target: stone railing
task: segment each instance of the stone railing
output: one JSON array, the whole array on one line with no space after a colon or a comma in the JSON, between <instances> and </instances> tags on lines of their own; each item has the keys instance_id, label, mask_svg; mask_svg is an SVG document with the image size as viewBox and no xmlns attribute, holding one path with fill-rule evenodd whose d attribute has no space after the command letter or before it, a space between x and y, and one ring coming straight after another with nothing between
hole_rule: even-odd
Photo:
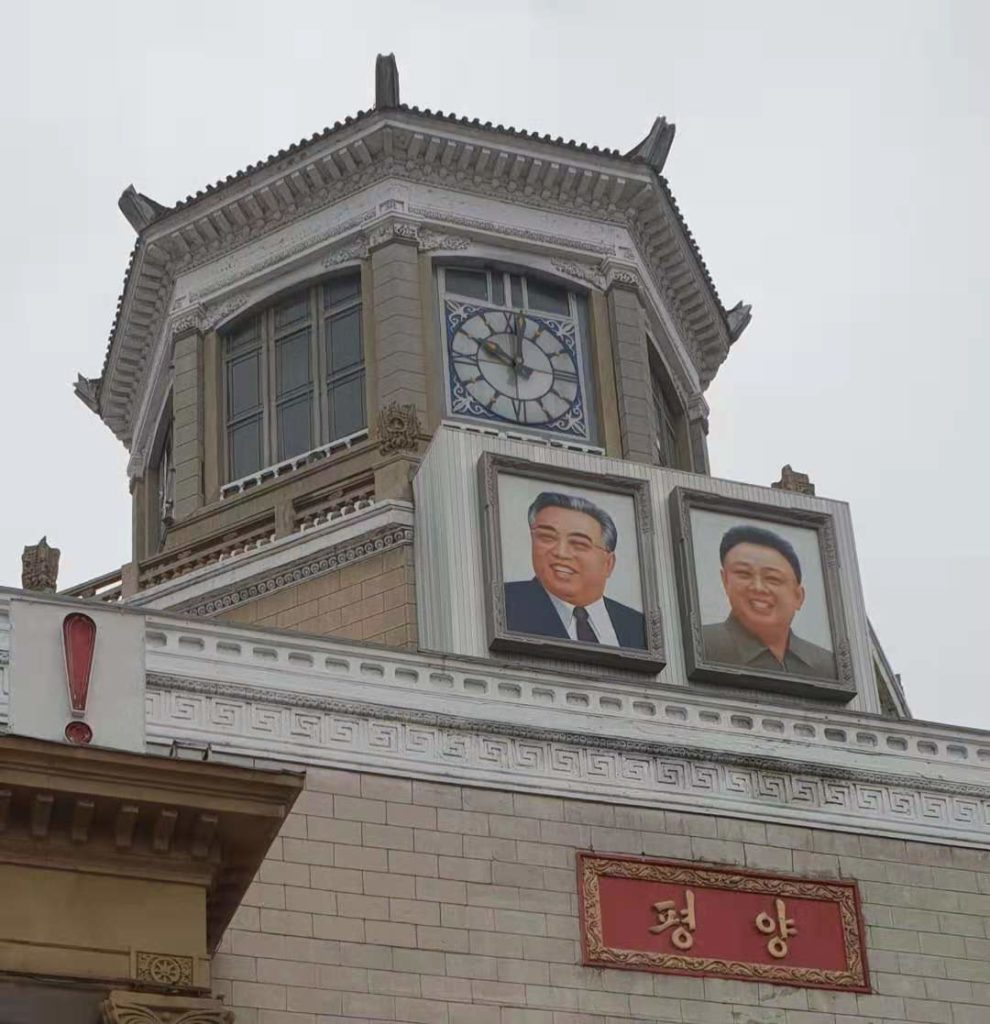
<instances>
[{"instance_id":1,"label":"stone railing","mask_svg":"<svg viewBox=\"0 0 990 1024\"><path fill-rule=\"evenodd\" d=\"M108 603L115 603L121 600L122 594L122 570L119 569L60 591L60 594L64 596L99 600Z\"/></svg>"},{"instance_id":2,"label":"stone railing","mask_svg":"<svg viewBox=\"0 0 990 1024\"><path fill-rule=\"evenodd\" d=\"M282 477L299 469L340 453L368 439L369 433L367 427L352 434L260 470L225 485L221 488L220 495L221 500L226 499L253 489L271 480Z\"/></svg>"},{"instance_id":3,"label":"stone railing","mask_svg":"<svg viewBox=\"0 0 990 1024\"><path fill-rule=\"evenodd\" d=\"M239 526L218 536L214 534L200 544L165 553L144 561L139 566L138 589L144 590L184 575L194 570L226 560L261 548L275 540L275 512L269 512L245 526Z\"/></svg>"},{"instance_id":4,"label":"stone railing","mask_svg":"<svg viewBox=\"0 0 990 1024\"><path fill-rule=\"evenodd\" d=\"M375 492L373 475L362 480L349 482L326 491L305 495L293 504L292 521L293 531L305 531L339 519L360 510L370 508L374 502Z\"/></svg>"}]
</instances>

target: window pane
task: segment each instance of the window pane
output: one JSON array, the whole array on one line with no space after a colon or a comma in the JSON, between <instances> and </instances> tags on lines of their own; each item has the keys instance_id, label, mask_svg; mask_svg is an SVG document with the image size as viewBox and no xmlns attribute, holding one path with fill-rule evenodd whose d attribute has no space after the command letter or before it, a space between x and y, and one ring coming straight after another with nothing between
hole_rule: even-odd
<instances>
[{"instance_id":1,"label":"window pane","mask_svg":"<svg viewBox=\"0 0 990 1024\"><path fill-rule=\"evenodd\" d=\"M279 330L309 318L310 311L309 306L309 292L301 292L275 306L275 321L276 329Z\"/></svg>"},{"instance_id":2,"label":"window pane","mask_svg":"<svg viewBox=\"0 0 990 1024\"><path fill-rule=\"evenodd\" d=\"M261 427L262 419L260 415L229 430L231 478L237 479L255 472L262 467L262 438Z\"/></svg>"},{"instance_id":3,"label":"window pane","mask_svg":"<svg viewBox=\"0 0 990 1024\"><path fill-rule=\"evenodd\" d=\"M249 355L238 359L228 364L228 418L232 419L245 412L252 410L260 405L260 352L256 351Z\"/></svg>"},{"instance_id":4,"label":"window pane","mask_svg":"<svg viewBox=\"0 0 990 1024\"><path fill-rule=\"evenodd\" d=\"M356 273L351 275L335 278L324 285L323 290L323 296L324 308L327 309L344 301L356 299L360 291L360 274Z\"/></svg>"},{"instance_id":5,"label":"window pane","mask_svg":"<svg viewBox=\"0 0 990 1024\"><path fill-rule=\"evenodd\" d=\"M492 301L497 305L504 305L504 275L499 272L492 272Z\"/></svg>"},{"instance_id":6,"label":"window pane","mask_svg":"<svg viewBox=\"0 0 990 1024\"><path fill-rule=\"evenodd\" d=\"M347 312L328 319L326 326L326 363L328 372L331 376L347 368L363 364L363 354L361 330L361 308L355 308Z\"/></svg>"},{"instance_id":7,"label":"window pane","mask_svg":"<svg viewBox=\"0 0 990 1024\"><path fill-rule=\"evenodd\" d=\"M529 278L527 282L529 308L562 315L570 315L568 293L565 289L537 279Z\"/></svg>"},{"instance_id":8,"label":"window pane","mask_svg":"<svg viewBox=\"0 0 990 1024\"><path fill-rule=\"evenodd\" d=\"M226 341L228 353L232 353L241 349L250 347L257 344L259 339L259 317L253 317L227 335Z\"/></svg>"},{"instance_id":9,"label":"window pane","mask_svg":"<svg viewBox=\"0 0 990 1024\"><path fill-rule=\"evenodd\" d=\"M472 271L449 268L445 273L446 291L482 300L488 300L488 287L487 274L482 271Z\"/></svg>"},{"instance_id":10,"label":"window pane","mask_svg":"<svg viewBox=\"0 0 990 1024\"><path fill-rule=\"evenodd\" d=\"M311 379L310 368L310 331L307 329L277 342L276 354L277 370L277 394L280 396L309 383Z\"/></svg>"},{"instance_id":11,"label":"window pane","mask_svg":"<svg viewBox=\"0 0 990 1024\"><path fill-rule=\"evenodd\" d=\"M312 446L311 439L311 407L310 394L281 404L278 409L278 459L285 459L309 451Z\"/></svg>"},{"instance_id":12,"label":"window pane","mask_svg":"<svg viewBox=\"0 0 990 1024\"><path fill-rule=\"evenodd\" d=\"M331 388L329 396L331 425L331 440L347 436L365 427L364 393L365 385L363 372Z\"/></svg>"},{"instance_id":13,"label":"window pane","mask_svg":"<svg viewBox=\"0 0 990 1024\"><path fill-rule=\"evenodd\" d=\"M518 275L510 275L511 299L511 303L513 307L520 308L523 306L523 297L521 279Z\"/></svg>"}]
</instances>

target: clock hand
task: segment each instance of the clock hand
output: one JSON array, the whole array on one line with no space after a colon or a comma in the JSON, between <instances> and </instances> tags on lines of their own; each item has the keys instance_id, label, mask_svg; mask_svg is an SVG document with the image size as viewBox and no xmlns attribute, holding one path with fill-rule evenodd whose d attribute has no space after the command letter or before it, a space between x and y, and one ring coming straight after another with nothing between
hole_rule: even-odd
<instances>
[{"instance_id":1,"label":"clock hand","mask_svg":"<svg viewBox=\"0 0 990 1024\"><path fill-rule=\"evenodd\" d=\"M517 373L525 379L527 379L532 375L533 369L524 363L522 355L522 348L525 332L525 317L523 313L517 311L514 316L514 327L513 334L515 341L514 345L515 349L514 365Z\"/></svg>"},{"instance_id":2,"label":"clock hand","mask_svg":"<svg viewBox=\"0 0 990 1024\"><path fill-rule=\"evenodd\" d=\"M490 340L483 341L481 346L487 353L510 366L515 366L515 362L512 357L507 354L503 349L494 342Z\"/></svg>"}]
</instances>

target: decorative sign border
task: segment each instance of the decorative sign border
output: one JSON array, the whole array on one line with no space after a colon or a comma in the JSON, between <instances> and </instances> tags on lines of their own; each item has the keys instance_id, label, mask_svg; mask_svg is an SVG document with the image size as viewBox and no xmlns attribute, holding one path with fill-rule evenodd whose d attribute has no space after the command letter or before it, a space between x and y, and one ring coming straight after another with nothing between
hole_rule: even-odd
<instances>
[{"instance_id":1,"label":"decorative sign border","mask_svg":"<svg viewBox=\"0 0 990 1024\"><path fill-rule=\"evenodd\" d=\"M795 879L742 870L617 855L601 855L591 852L578 852L577 868L583 964L591 966L782 984L866 993L871 992L866 954L865 934L856 882L839 880L833 882ZM612 948L604 944L599 881L602 876L769 895L781 898L801 898L830 901L838 904L847 968L839 970L748 962L645 950Z\"/></svg>"}]
</instances>

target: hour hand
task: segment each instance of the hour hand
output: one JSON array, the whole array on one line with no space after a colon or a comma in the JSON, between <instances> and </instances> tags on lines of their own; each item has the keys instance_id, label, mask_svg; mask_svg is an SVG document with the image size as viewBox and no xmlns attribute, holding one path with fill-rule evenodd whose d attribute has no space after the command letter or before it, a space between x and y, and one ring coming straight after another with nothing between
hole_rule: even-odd
<instances>
[{"instance_id":1,"label":"hour hand","mask_svg":"<svg viewBox=\"0 0 990 1024\"><path fill-rule=\"evenodd\" d=\"M487 339L481 345L485 352L509 366L515 366L515 361L512 357L493 341Z\"/></svg>"}]
</instances>

